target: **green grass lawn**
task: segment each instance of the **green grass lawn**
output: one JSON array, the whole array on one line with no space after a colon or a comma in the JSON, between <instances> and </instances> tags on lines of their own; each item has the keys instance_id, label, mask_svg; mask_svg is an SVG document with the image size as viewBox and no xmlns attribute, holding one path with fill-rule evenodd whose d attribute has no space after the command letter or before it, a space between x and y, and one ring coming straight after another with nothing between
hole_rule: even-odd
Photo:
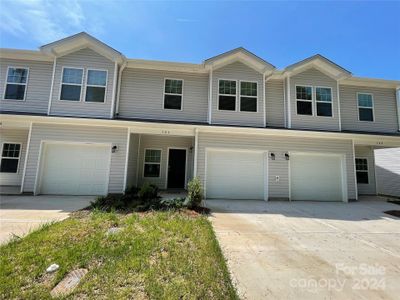
<instances>
[{"instance_id":1,"label":"green grass lawn","mask_svg":"<svg viewBox=\"0 0 400 300\"><path fill-rule=\"evenodd\" d=\"M78 268L85 268L89 271L74 292L67 298L158 299L237 299L236 293L231 283L225 262L210 223L205 216L184 212L158 212L126 214L95 212L80 212L68 219L58 223L46 226L22 239L0 247L0 298L39 299L50 298L50 290L69 272ZM60 269L52 275L46 274L45 270L52 263L60 264ZM124 228L118 234L106 235L107 230L113 226L118 226Z\"/></svg>"}]
</instances>

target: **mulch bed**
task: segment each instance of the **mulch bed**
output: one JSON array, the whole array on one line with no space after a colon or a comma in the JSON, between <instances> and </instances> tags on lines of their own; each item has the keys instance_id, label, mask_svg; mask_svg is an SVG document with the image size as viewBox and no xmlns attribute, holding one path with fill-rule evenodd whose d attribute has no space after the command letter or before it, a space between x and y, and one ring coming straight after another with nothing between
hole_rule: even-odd
<instances>
[{"instance_id":1,"label":"mulch bed","mask_svg":"<svg viewBox=\"0 0 400 300\"><path fill-rule=\"evenodd\" d=\"M400 218L400 210L391 210L383 212L387 214L388 214L392 216L394 216Z\"/></svg>"}]
</instances>

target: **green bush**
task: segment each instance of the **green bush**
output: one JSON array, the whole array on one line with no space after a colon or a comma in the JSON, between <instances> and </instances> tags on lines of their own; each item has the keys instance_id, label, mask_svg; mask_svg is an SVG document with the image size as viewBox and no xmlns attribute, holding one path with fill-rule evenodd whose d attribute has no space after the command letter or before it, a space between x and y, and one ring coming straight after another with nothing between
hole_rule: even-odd
<instances>
[{"instance_id":1,"label":"green bush","mask_svg":"<svg viewBox=\"0 0 400 300\"><path fill-rule=\"evenodd\" d=\"M160 198L158 194L159 190L157 186L153 185L154 184L145 183L141 188L138 193L138 198L142 201L151 201Z\"/></svg>"},{"instance_id":2,"label":"green bush","mask_svg":"<svg viewBox=\"0 0 400 300\"><path fill-rule=\"evenodd\" d=\"M202 185L200 181L197 177L194 177L188 184L188 194L187 203L186 203L189 208L193 208L198 207L200 206L203 199L203 192Z\"/></svg>"},{"instance_id":3,"label":"green bush","mask_svg":"<svg viewBox=\"0 0 400 300\"><path fill-rule=\"evenodd\" d=\"M162 199L160 202L160 208L163 209L179 209L185 207L185 203L186 199L184 198L176 198L172 199Z\"/></svg>"}]
</instances>

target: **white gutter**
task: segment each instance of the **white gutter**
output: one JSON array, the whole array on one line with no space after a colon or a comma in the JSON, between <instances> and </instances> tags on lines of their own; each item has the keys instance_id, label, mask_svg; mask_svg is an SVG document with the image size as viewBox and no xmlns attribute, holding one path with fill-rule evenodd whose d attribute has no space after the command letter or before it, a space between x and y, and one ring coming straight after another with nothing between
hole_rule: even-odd
<instances>
[{"instance_id":1,"label":"white gutter","mask_svg":"<svg viewBox=\"0 0 400 300\"><path fill-rule=\"evenodd\" d=\"M210 69L209 78L209 87L208 104L208 123L211 124L212 122L212 94L213 76L213 71L214 70Z\"/></svg>"},{"instance_id":2,"label":"white gutter","mask_svg":"<svg viewBox=\"0 0 400 300\"><path fill-rule=\"evenodd\" d=\"M31 136L32 132L33 122L30 122L29 132L28 137L26 149L26 151L24 165L22 177L21 187L20 189L20 193L23 193L24 185L25 181L25 177L27 164L29 152L30 144L31 140Z\"/></svg>"},{"instance_id":3,"label":"white gutter","mask_svg":"<svg viewBox=\"0 0 400 300\"><path fill-rule=\"evenodd\" d=\"M112 101L110 113L110 116L111 120L114 116L115 106L116 92L116 88L118 79L117 77L118 67L118 63L119 62L115 61L114 68L113 82L112 97Z\"/></svg>"},{"instance_id":4,"label":"white gutter","mask_svg":"<svg viewBox=\"0 0 400 300\"><path fill-rule=\"evenodd\" d=\"M396 95L397 111L398 122L399 128L399 132L400 130L400 88L399 86L396 90Z\"/></svg>"},{"instance_id":5,"label":"white gutter","mask_svg":"<svg viewBox=\"0 0 400 300\"><path fill-rule=\"evenodd\" d=\"M115 112L118 116L119 112L120 94L120 93L122 77L122 73L126 66L127 66L127 62L125 61L121 67L119 71L118 80L117 94L116 99L116 105Z\"/></svg>"},{"instance_id":6,"label":"white gutter","mask_svg":"<svg viewBox=\"0 0 400 300\"><path fill-rule=\"evenodd\" d=\"M55 55L53 62L53 68L52 79L51 83L49 99L47 115L50 115L52 99L54 83L55 78L55 74L57 59Z\"/></svg>"}]
</instances>

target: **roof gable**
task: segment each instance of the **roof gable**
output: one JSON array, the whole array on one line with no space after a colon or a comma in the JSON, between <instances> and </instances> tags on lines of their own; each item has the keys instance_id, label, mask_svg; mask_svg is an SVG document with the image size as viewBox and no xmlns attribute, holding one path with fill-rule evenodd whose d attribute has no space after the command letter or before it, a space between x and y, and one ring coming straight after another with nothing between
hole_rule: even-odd
<instances>
[{"instance_id":1,"label":"roof gable","mask_svg":"<svg viewBox=\"0 0 400 300\"><path fill-rule=\"evenodd\" d=\"M297 74L311 68L314 68L322 72L336 80L346 78L351 76L351 72L338 65L330 60L319 54L315 54L317 55L312 56L294 64L290 65L284 69L284 72L293 75Z\"/></svg>"},{"instance_id":2,"label":"roof gable","mask_svg":"<svg viewBox=\"0 0 400 300\"><path fill-rule=\"evenodd\" d=\"M266 61L247 50L241 47L234 49L208 59L204 61L204 65L212 68L217 69L232 63L238 61L245 64L255 70L261 73L271 73L276 67Z\"/></svg>"},{"instance_id":3,"label":"roof gable","mask_svg":"<svg viewBox=\"0 0 400 300\"><path fill-rule=\"evenodd\" d=\"M89 48L103 56L113 61L120 63L124 61L125 57L121 53L97 39L93 37L85 32L79 33L54 42L44 45L40 47L40 51L47 54L51 54L57 56L57 57L66 55L84 48Z\"/></svg>"}]
</instances>

